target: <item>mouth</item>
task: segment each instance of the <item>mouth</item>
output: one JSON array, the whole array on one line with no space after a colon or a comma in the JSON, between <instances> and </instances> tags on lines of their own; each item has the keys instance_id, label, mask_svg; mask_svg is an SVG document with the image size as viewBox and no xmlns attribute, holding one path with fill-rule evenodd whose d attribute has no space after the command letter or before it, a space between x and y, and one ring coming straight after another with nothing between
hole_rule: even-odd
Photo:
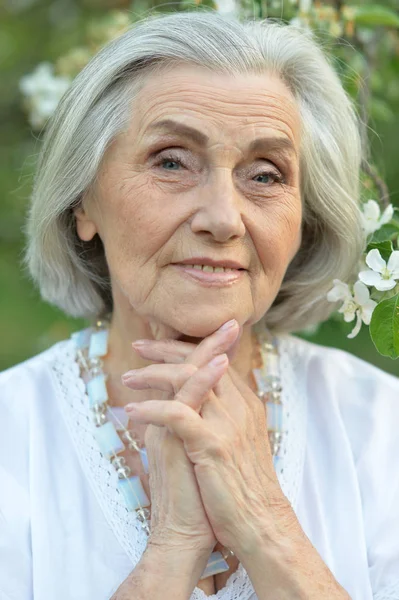
<instances>
[{"instance_id":1,"label":"mouth","mask_svg":"<svg viewBox=\"0 0 399 600\"><path fill-rule=\"evenodd\" d=\"M194 264L176 263L172 263L176 265L194 269L198 271L213 273L231 272L240 271L244 271L244 268L236 268L225 266L214 266L206 264Z\"/></svg>"},{"instance_id":2,"label":"mouth","mask_svg":"<svg viewBox=\"0 0 399 600\"><path fill-rule=\"evenodd\" d=\"M247 271L243 268L235 268L229 267L194 264L171 263L171 265L178 273L207 287L216 287L229 286L241 280Z\"/></svg>"}]
</instances>

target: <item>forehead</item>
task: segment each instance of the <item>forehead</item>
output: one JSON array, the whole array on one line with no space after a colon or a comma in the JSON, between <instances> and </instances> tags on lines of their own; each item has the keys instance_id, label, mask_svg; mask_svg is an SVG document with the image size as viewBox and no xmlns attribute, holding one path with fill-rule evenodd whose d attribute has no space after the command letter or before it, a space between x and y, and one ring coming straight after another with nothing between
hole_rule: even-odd
<instances>
[{"instance_id":1,"label":"forehead","mask_svg":"<svg viewBox=\"0 0 399 600\"><path fill-rule=\"evenodd\" d=\"M213 72L194 66L180 66L163 72L151 75L144 84L134 102L133 116L129 130L139 139L153 139L162 132L152 128L155 122L171 117L178 117L179 121L189 124L200 129L208 139L217 142L237 141L238 137L248 139L259 133L288 137L293 143L295 147L299 147L300 119L298 107L292 94L284 82L276 76L268 73L258 74L233 75Z\"/></svg>"}]
</instances>

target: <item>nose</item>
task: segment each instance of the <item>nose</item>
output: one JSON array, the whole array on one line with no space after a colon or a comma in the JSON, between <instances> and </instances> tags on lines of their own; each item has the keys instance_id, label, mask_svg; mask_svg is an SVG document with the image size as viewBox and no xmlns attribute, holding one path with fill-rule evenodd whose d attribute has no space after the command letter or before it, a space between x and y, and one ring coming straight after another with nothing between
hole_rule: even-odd
<instances>
[{"instance_id":1,"label":"nose","mask_svg":"<svg viewBox=\"0 0 399 600\"><path fill-rule=\"evenodd\" d=\"M196 212L191 222L191 228L194 233L209 233L217 242L225 242L235 238L243 237L245 233L245 226L242 219L243 201L233 182L230 169L224 168L219 168L210 181L200 190L200 203Z\"/></svg>"}]
</instances>

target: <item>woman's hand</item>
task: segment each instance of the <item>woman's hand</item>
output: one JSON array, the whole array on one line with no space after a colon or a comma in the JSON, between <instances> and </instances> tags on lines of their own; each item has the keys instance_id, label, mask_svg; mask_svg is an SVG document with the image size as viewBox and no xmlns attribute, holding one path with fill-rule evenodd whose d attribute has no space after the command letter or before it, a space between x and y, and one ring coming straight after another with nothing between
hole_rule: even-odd
<instances>
[{"instance_id":1,"label":"woman's hand","mask_svg":"<svg viewBox=\"0 0 399 600\"><path fill-rule=\"evenodd\" d=\"M126 375L125 384L135 389L150 387L154 389L170 389L179 377L180 369L186 369L188 364L198 367L198 371L187 379L174 396L174 401L151 400L135 405L131 414L140 422L166 427L182 440L188 457L193 464L204 508L217 540L232 549L238 556L257 541L260 528L271 536L276 535L277 517L289 518L291 508L280 487L274 468L268 438L265 406L229 365L227 355L221 354L222 375L217 384L210 384L205 390L209 370L208 361L214 356L222 353L237 340L239 325L233 321L233 327L225 330L220 329L206 338L197 346L177 341L148 341L139 350L142 357L167 363L146 367L135 374L134 382Z\"/></svg>"},{"instance_id":2,"label":"woman's hand","mask_svg":"<svg viewBox=\"0 0 399 600\"><path fill-rule=\"evenodd\" d=\"M149 479L152 507L150 544L170 549L175 546L179 550L185 551L192 550L204 554L208 558L217 541L204 509L192 463L187 456L183 443L168 427L159 427L149 424L146 431L145 440L149 463ZM206 357L201 351L194 353L197 346L193 345L187 358L192 355L191 363L187 361L175 368L172 376L167 379L165 369L170 370L170 366L153 365L130 372L129 387L137 390L152 386L145 383L162 379L156 387L163 390L163 402L169 398L173 399L178 392L186 394L185 383L190 381L188 392L206 398L210 389L217 384L227 367L227 362L214 366L206 366ZM229 339L223 341L223 336L214 335L210 341L214 356L230 346ZM200 365L204 365L204 369L198 370ZM172 347L175 342L169 341Z\"/></svg>"}]
</instances>

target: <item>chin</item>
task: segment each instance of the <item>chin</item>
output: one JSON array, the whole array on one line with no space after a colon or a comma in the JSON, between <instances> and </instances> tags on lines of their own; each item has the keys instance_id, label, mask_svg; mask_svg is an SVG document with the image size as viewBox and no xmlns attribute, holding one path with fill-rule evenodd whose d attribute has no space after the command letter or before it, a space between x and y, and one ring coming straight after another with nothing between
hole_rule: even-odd
<instances>
[{"instance_id":1,"label":"chin","mask_svg":"<svg viewBox=\"0 0 399 600\"><path fill-rule=\"evenodd\" d=\"M241 326L242 322L242 317L232 313L218 316L213 313L212 318L206 318L206 315L194 316L183 323L180 319L175 328L179 333L178 338L179 340L194 343L198 343L198 341L210 335L220 328L223 324L231 319L235 318Z\"/></svg>"}]
</instances>

